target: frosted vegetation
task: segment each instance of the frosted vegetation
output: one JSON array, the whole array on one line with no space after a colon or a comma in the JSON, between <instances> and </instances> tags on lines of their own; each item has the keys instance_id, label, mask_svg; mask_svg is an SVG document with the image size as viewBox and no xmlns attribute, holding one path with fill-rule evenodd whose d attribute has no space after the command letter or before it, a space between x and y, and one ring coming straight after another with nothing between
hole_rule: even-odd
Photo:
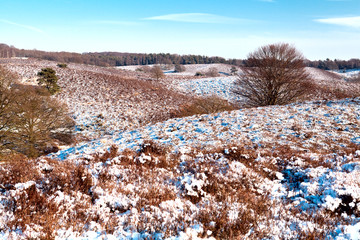
<instances>
[{"instance_id":1,"label":"frosted vegetation","mask_svg":"<svg viewBox=\"0 0 360 240\"><path fill-rule=\"evenodd\" d=\"M206 65L186 65L184 72L173 72L175 66L162 66L166 77L156 80L147 69L139 71L138 67L104 68L71 63L63 68L57 67L57 62L18 59L1 62L9 69L19 74L23 84L36 84L36 73L49 66L57 71L61 92L53 97L67 104L76 123L76 142L66 146L59 146L61 151L34 159L29 159L22 155L11 155L0 164L0 239L203 239L360 239L360 85L347 73L334 73L312 68L307 68L315 83L315 90L300 102L281 106L236 109L240 98L232 93L236 78L230 70L231 66L222 64ZM209 76L213 68L217 68L217 76Z\"/></svg>"}]
</instances>

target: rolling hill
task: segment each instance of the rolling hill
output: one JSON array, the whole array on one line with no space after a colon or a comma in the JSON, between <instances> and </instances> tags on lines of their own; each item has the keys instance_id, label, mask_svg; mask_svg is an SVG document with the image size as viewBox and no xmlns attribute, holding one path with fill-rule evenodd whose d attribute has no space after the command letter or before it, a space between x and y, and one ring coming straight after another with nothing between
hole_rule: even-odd
<instances>
[{"instance_id":1,"label":"rolling hill","mask_svg":"<svg viewBox=\"0 0 360 240\"><path fill-rule=\"evenodd\" d=\"M360 89L358 84L346 81L343 75L311 68L306 69L314 78L317 88L311 99L287 105L250 108L179 118L174 118L171 113L195 98L214 94L233 102L238 101L231 91L235 77L229 76L230 65L189 65L184 73L173 73L171 69L166 72L166 78L155 82L147 72L137 71L137 67L117 68L106 68L70 63L67 68L56 68L56 62L28 59L14 59L3 62L11 70L18 73L25 84L34 84L37 72L46 66L56 69L62 91L57 97L68 105L76 121L78 133L87 136L89 140L65 147L59 152L36 159L16 159L9 163L0 165L0 239L21 238L102 239L360 239L360 97L338 99L342 96L354 96ZM216 67L221 74L217 77L194 77L194 72L205 71Z\"/></svg>"}]
</instances>

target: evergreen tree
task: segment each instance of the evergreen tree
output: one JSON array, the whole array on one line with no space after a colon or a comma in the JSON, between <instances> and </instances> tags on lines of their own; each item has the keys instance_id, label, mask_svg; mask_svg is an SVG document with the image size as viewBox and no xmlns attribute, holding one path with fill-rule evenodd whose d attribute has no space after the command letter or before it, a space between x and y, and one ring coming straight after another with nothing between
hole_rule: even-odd
<instances>
[{"instance_id":1,"label":"evergreen tree","mask_svg":"<svg viewBox=\"0 0 360 240\"><path fill-rule=\"evenodd\" d=\"M57 84L58 78L56 75L56 71L51 68L44 68L36 75L40 78L37 79L39 85L43 86L48 90L51 95L53 95L60 91L60 86Z\"/></svg>"}]
</instances>

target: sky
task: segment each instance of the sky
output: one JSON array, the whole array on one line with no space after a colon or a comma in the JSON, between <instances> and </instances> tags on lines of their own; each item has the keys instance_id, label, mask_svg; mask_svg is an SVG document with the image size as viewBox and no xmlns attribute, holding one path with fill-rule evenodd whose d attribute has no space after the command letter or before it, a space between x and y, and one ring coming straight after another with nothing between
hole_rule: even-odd
<instances>
[{"instance_id":1,"label":"sky","mask_svg":"<svg viewBox=\"0 0 360 240\"><path fill-rule=\"evenodd\" d=\"M159 53L194 54L244 59L251 52L261 46L273 43L289 43L296 47L309 60L327 59L341 59L360 58L360 0L211 0L181 0L177 1L165 0L135 0L131 1L113 0L0 0L0 42L23 49L35 49L49 51L92 52L109 51L139 53Z\"/></svg>"}]
</instances>

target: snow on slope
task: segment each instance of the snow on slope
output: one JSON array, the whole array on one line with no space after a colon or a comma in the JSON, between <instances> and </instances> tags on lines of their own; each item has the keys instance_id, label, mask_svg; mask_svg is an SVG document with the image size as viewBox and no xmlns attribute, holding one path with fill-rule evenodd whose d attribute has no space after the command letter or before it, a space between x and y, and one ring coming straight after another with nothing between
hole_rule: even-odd
<instances>
[{"instance_id":1,"label":"snow on slope","mask_svg":"<svg viewBox=\"0 0 360 240\"><path fill-rule=\"evenodd\" d=\"M217 95L232 102L242 100L231 92L236 77L223 75L215 78L204 78L192 77L196 72L207 71L214 66L219 72L230 73L230 66L223 64L210 64L186 65L186 73L166 73L166 78L159 83L154 81L136 80L150 78L146 74L134 70L140 66L131 66L123 67L131 70L123 70L76 64L68 64L68 68L57 68L56 62L35 60L15 60L7 60L6 66L19 74L23 82L27 84L36 84L36 75L41 68L50 67L55 69L59 78L59 84L63 90L57 97L66 103L73 114L78 125L78 129L84 134L93 138L115 131L122 131L128 129L135 129L148 123L168 119L171 112L175 110L180 105L190 101L192 96ZM354 91L357 87L360 92L360 86L345 82L337 74L311 68L306 68L318 84L335 90ZM186 93L189 97L181 95ZM184 74L189 76L184 78Z\"/></svg>"},{"instance_id":2,"label":"snow on slope","mask_svg":"<svg viewBox=\"0 0 360 240\"><path fill-rule=\"evenodd\" d=\"M185 65L182 65L185 67L185 71L180 73L174 72L174 67L164 71L166 75L170 77L187 76L193 76L198 72L203 73L207 72L212 68L216 68L220 73L229 74L230 72L231 65L225 64L189 64ZM115 67L118 69L122 69L126 70L135 71L143 66L135 65L130 65L132 66L127 66ZM155 65L147 65L151 67Z\"/></svg>"},{"instance_id":3,"label":"snow on slope","mask_svg":"<svg viewBox=\"0 0 360 240\"><path fill-rule=\"evenodd\" d=\"M205 78L183 79L179 80L175 79L163 81L174 89L181 92L188 93L198 96L203 96L216 95L229 101L235 103L242 100L241 97L234 95L232 92L235 86L234 84L237 78L236 76L221 76L219 77ZM360 84L348 83L341 74L326 71L314 68L306 68L306 69L316 86L316 90L318 90L317 96L312 96L313 99L323 99L325 98L330 99L334 98L335 93L340 93L340 98L353 95L354 92L360 92ZM196 66L192 67L196 69Z\"/></svg>"},{"instance_id":4,"label":"snow on slope","mask_svg":"<svg viewBox=\"0 0 360 240\"><path fill-rule=\"evenodd\" d=\"M245 214L246 204L241 200L216 200L210 187L213 181L225 181L229 183L239 179L250 183L248 191L263 197L268 195L271 206L268 218L259 218L255 229L250 227L246 235L251 239L256 239L258 231L265 231L268 239L299 238L301 233L308 235L316 229L323 232L327 238L346 239L357 239L360 235L360 164L360 98L336 101L322 101L242 110L209 115L194 116L181 119L174 119L104 138L61 151L51 157L68 161L85 163L97 183L92 189L100 196L90 208L88 212L98 212L101 219L110 217L104 213L110 214L119 224L111 234L107 233L100 223L93 222L89 230L84 233L68 232L58 232L59 236L65 238L79 236L98 239L102 236L132 239L140 239L151 236L162 240L166 235L171 239L193 239L202 236L212 237L212 234L220 234L211 224L221 224L211 213L210 206L218 208L215 212L221 211L221 204L230 204L227 213L229 224ZM126 149L141 151L143 143L150 140L172 153L165 158L171 166L156 168L157 164L162 158L154 152L141 152L134 158L122 152ZM142 189L155 187L168 192L152 194L159 197L155 205L146 205L139 210ZM112 144L119 148L120 155L109 157L102 162L97 162L95 153L104 154ZM106 188L100 184L100 177L104 172L118 187ZM154 169L140 168L140 172L133 168L131 161L136 167L156 165ZM125 209L119 213L107 213L113 208ZM210 224L198 215L204 214L211 219ZM171 229L178 227L178 231L171 230L165 234L167 225ZM157 225L158 231L152 230L151 225ZM182 217L178 216L183 210Z\"/></svg>"},{"instance_id":5,"label":"snow on slope","mask_svg":"<svg viewBox=\"0 0 360 240\"><path fill-rule=\"evenodd\" d=\"M87 153L94 153L94 151L99 151L99 146L108 146L115 143L120 149L131 148L138 145L145 139L152 139L164 143L169 144L177 150L183 146L197 146L201 148L208 146L216 146L246 139L256 143L271 143L275 141L279 143L291 143L292 137L298 137L299 139L306 140L308 144L316 144L319 146L326 147L345 138L347 140L360 145L359 127L360 113L359 99L354 100L322 101L305 104L293 104L285 106L280 106L264 107L253 109L247 109L210 115L201 115L184 118L172 119L142 128L131 131L124 132L119 134L93 141L77 147L62 151L56 155L63 156L62 158L69 157L66 152ZM305 135L310 135L309 139L305 139Z\"/></svg>"},{"instance_id":6,"label":"snow on slope","mask_svg":"<svg viewBox=\"0 0 360 240\"><path fill-rule=\"evenodd\" d=\"M107 136L63 150L48 157L36 160L34 171L39 171L41 178L21 181L9 186L0 186L0 239L28 237L38 238L46 230L37 224L27 225L25 229L8 229L6 225L16 217L7 204L18 201L23 194L37 192L57 205L58 213L56 217L60 226L55 232L58 239L143 239L151 237L157 239L221 239L232 236L254 239L298 239L320 231L322 235L312 235L332 239L360 239L360 98L334 101L321 101L250 109L169 120L129 130L110 132ZM121 124L128 124L129 119L119 120L117 113L129 109L128 118L135 115L139 119L145 115L143 107L150 105L136 105L140 101L132 99L132 93L114 85L113 70L85 68L75 65L66 71L58 70L63 79L71 76L63 86L68 92L63 95L83 123L94 122L90 119L101 113L116 128L124 129ZM171 84L188 92L204 95L214 93L230 99L231 78L208 78L184 81L171 80ZM84 172L78 181L84 184L91 178L90 190L66 189L67 182L63 174L84 165ZM22 66L14 64L13 69L23 69L23 75L28 79L36 73L42 65ZM114 101L110 98L119 95L130 101L129 105L123 101ZM106 154L112 145L119 149L117 154ZM72 217L78 221L75 225L66 225ZM314 71L314 75L321 77L323 72ZM321 81L325 83L333 78L324 77ZM82 87L88 90L84 96L81 91ZM2 174L9 170L0 167ZM54 66L54 62L43 66ZM63 185L55 181L66 181ZM159 96L155 101L163 101ZM145 150L150 143L150 151ZM164 105L155 105L162 109ZM104 80L104 84L96 81Z\"/></svg>"}]
</instances>

